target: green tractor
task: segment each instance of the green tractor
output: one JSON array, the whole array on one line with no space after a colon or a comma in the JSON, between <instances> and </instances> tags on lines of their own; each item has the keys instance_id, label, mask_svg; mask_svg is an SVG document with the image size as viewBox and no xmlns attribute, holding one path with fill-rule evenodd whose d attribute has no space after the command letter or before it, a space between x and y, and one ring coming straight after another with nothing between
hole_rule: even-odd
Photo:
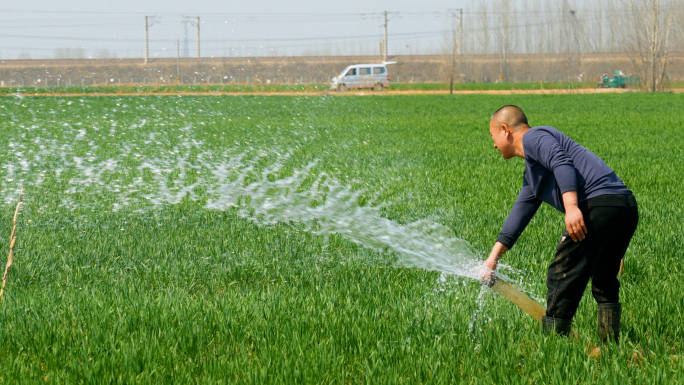
<instances>
[{"instance_id":1,"label":"green tractor","mask_svg":"<svg viewBox=\"0 0 684 385\"><path fill-rule=\"evenodd\" d=\"M638 79L631 76L627 76L620 70L616 70L611 77L607 72L601 76L601 80L597 84L597 88L626 88L627 86L638 82Z\"/></svg>"}]
</instances>

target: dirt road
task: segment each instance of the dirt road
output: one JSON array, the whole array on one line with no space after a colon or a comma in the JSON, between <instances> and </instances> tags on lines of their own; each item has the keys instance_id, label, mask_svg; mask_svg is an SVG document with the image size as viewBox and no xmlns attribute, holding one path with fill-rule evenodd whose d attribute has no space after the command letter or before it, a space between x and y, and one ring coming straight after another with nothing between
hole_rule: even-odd
<instances>
[{"instance_id":1,"label":"dirt road","mask_svg":"<svg viewBox=\"0 0 684 385\"><path fill-rule=\"evenodd\" d=\"M197 96L234 96L247 95L270 96L378 96L405 95L445 95L449 94L449 90L411 90L401 91L386 89L380 92L376 92L367 90L357 91L338 92L334 91L321 91L279 92L187 92L131 92L109 93L22 93L21 96L154 96L174 96L178 95ZM604 89L552 89L530 90L461 90L452 92L455 95L507 95L530 94L585 94L608 93L620 93L639 92L639 90L614 88ZM673 89L669 92L680 93L684 92L684 89Z\"/></svg>"}]
</instances>

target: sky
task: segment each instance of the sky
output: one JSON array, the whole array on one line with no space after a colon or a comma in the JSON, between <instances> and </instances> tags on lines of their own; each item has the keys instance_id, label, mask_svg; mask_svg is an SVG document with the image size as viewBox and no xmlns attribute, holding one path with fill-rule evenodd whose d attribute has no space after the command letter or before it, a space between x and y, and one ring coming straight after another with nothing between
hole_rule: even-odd
<instances>
[{"instance_id":1,"label":"sky","mask_svg":"<svg viewBox=\"0 0 684 385\"><path fill-rule=\"evenodd\" d=\"M446 31L451 28L456 8L469 6L470 1L460 0L419 2L415 0L352 0L336 1L292 0L286 1L266 0L262 1L162 0L119 0L114 2L93 0L24 0L20 1L0 0L0 59L73 57L102 58L107 57L142 58L145 51L145 16L148 16L149 57L177 57L196 57L196 16L200 17L200 56L205 57L238 57L263 56L379 54L383 31L383 12L388 11L388 55L440 53L444 44Z\"/></svg>"}]
</instances>

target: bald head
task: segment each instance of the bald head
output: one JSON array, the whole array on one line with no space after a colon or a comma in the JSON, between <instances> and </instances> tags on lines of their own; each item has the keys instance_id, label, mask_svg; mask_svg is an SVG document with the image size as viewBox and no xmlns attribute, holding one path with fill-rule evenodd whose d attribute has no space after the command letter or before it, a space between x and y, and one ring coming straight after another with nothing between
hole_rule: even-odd
<instances>
[{"instance_id":1,"label":"bald head","mask_svg":"<svg viewBox=\"0 0 684 385\"><path fill-rule=\"evenodd\" d=\"M513 105L507 105L498 109L491 117L491 123L500 126L504 124L514 131L529 128L529 126L527 118L523 111L517 106Z\"/></svg>"}]
</instances>

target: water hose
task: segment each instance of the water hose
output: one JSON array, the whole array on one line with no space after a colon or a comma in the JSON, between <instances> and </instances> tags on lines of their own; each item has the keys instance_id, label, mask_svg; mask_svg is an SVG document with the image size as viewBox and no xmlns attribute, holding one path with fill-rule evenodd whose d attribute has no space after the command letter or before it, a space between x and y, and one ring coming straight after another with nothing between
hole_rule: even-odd
<instances>
[{"instance_id":1,"label":"water hose","mask_svg":"<svg viewBox=\"0 0 684 385\"><path fill-rule=\"evenodd\" d=\"M529 297L507 282L500 278L495 277L489 285L491 289L510 301L516 305L539 322L542 322L542 317L546 315L546 309L540 305ZM583 337L576 330L571 330L571 334L575 340L583 342L591 352L590 357L595 358L601 355L601 349L592 344L590 341Z\"/></svg>"}]
</instances>

